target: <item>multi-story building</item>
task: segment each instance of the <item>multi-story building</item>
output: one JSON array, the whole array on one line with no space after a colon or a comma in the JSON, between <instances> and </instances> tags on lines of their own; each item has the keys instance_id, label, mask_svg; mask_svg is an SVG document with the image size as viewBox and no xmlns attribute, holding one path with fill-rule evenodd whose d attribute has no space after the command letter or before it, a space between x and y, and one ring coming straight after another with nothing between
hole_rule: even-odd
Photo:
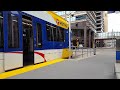
<instances>
[{"instance_id":1,"label":"multi-story building","mask_svg":"<svg viewBox=\"0 0 120 90\"><path fill-rule=\"evenodd\" d=\"M108 11L104 11L103 15L104 23L104 32L108 32Z\"/></svg>"},{"instance_id":2,"label":"multi-story building","mask_svg":"<svg viewBox=\"0 0 120 90\"><path fill-rule=\"evenodd\" d=\"M96 15L94 11L76 11L74 17L75 15L75 21L72 21L71 24L71 28L73 33L72 36L72 40L76 39L77 37L79 40L81 45L82 43L84 46L85 47L93 47L94 41L94 35L96 31Z\"/></svg>"},{"instance_id":3,"label":"multi-story building","mask_svg":"<svg viewBox=\"0 0 120 90\"><path fill-rule=\"evenodd\" d=\"M97 33L106 32L108 31L108 17L107 13L109 12L106 11L96 11L96 29Z\"/></svg>"},{"instance_id":4,"label":"multi-story building","mask_svg":"<svg viewBox=\"0 0 120 90\"><path fill-rule=\"evenodd\" d=\"M78 39L80 44L83 44L85 48L86 47L93 47L94 41L94 36L96 32L100 33L101 32L107 31L107 27L103 27L108 24L106 24L107 20L107 16L104 12L104 11L72 11L73 12L74 12L74 16L72 17L71 18L71 22L72 36L72 40L74 40ZM69 19L66 15L70 13L71 11L57 11L55 12L67 20L69 20Z\"/></svg>"},{"instance_id":5,"label":"multi-story building","mask_svg":"<svg viewBox=\"0 0 120 90\"><path fill-rule=\"evenodd\" d=\"M100 33L104 31L104 27L103 29L104 25L103 27L104 23L103 20L104 22L103 15L103 11L96 11L96 29L97 33Z\"/></svg>"}]
</instances>

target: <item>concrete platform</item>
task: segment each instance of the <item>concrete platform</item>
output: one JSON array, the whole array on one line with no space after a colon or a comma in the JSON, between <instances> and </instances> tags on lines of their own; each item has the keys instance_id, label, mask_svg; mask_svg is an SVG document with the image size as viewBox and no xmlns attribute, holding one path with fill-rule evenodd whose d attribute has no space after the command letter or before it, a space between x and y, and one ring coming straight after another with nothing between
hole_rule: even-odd
<instances>
[{"instance_id":1,"label":"concrete platform","mask_svg":"<svg viewBox=\"0 0 120 90\"><path fill-rule=\"evenodd\" d=\"M115 63L115 74L117 79L120 79L120 63Z\"/></svg>"},{"instance_id":2,"label":"concrete platform","mask_svg":"<svg viewBox=\"0 0 120 90\"><path fill-rule=\"evenodd\" d=\"M69 60L69 59L62 62L61 62L51 65L38 69L34 70L21 74L7 78L8 79L115 79L114 69L115 61L116 61L115 58L115 50L111 49L104 49L100 50L96 50L100 53L95 56L94 56L87 58L79 60L80 59L75 59Z\"/></svg>"}]
</instances>

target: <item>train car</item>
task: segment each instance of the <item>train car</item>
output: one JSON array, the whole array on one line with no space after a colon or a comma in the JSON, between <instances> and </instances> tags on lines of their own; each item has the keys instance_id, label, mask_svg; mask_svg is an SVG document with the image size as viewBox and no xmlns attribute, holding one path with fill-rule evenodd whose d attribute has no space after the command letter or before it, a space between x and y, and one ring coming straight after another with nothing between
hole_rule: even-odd
<instances>
[{"instance_id":1,"label":"train car","mask_svg":"<svg viewBox=\"0 0 120 90\"><path fill-rule=\"evenodd\" d=\"M0 14L0 73L10 70L11 70L27 66L28 65L33 65L38 63L45 62L56 59L61 58L68 58L70 54L71 55L72 55L68 48L69 42L68 22L61 17L55 14L54 12L50 11L1 11Z\"/></svg>"}]
</instances>

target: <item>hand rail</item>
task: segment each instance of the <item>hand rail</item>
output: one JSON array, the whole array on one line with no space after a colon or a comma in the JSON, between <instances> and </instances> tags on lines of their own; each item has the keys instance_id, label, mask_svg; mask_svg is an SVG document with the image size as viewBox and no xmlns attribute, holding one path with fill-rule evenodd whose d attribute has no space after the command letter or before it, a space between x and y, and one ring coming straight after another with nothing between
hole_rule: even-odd
<instances>
[{"instance_id":1,"label":"hand rail","mask_svg":"<svg viewBox=\"0 0 120 90\"><path fill-rule=\"evenodd\" d=\"M74 55L73 58L80 56L80 57L84 58L85 54L87 57L92 55L96 55L96 48L82 47L75 46L71 46L71 49L74 54L72 55Z\"/></svg>"}]
</instances>

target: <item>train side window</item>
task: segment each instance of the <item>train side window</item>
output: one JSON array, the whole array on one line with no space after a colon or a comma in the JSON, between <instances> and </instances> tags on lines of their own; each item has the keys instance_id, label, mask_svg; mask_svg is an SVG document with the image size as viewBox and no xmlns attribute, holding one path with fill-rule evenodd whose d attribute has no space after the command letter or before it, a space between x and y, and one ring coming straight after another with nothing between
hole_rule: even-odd
<instances>
[{"instance_id":1,"label":"train side window","mask_svg":"<svg viewBox=\"0 0 120 90\"><path fill-rule=\"evenodd\" d=\"M48 41L53 41L53 35L51 26L47 24L46 26L47 32L47 37Z\"/></svg>"},{"instance_id":2,"label":"train side window","mask_svg":"<svg viewBox=\"0 0 120 90\"><path fill-rule=\"evenodd\" d=\"M64 42L65 40L65 34L63 28L61 28L61 41Z\"/></svg>"},{"instance_id":3,"label":"train side window","mask_svg":"<svg viewBox=\"0 0 120 90\"><path fill-rule=\"evenodd\" d=\"M53 31L54 41L57 41L57 31L56 27L53 27Z\"/></svg>"},{"instance_id":4,"label":"train side window","mask_svg":"<svg viewBox=\"0 0 120 90\"><path fill-rule=\"evenodd\" d=\"M57 37L56 37L58 42L59 40L60 42L60 36L59 32L60 28L58 26L57 28Z\"/></svg>"},{"instance_id":5,"label":"train side window","mask_svg":"<svg viewBox=\"0 0 120 90\"><path fill-rule=\"evenodd\" d=\"M19 35L18 22L18 16L16 16L13 14L9 13L8 16L8 47L11 48L18 48L19 46Z\"/></svg>"},{"instance_id":6,"label":"train side window","mask_svg":"<svg viewBox=\"0 0 120 90\"><path fill-rule=\"evenodd\" d=\"M41 48L42 46L42 30L41 25L42 24L38 23L36 25L37 30L36 28L37 32L36 35L37 33L37 47Z\"/></svg>"},{"instance_id":7,"label":"train side window","mask_svg":"<svg viewBox=\"0 0 120 90\"><path fill-rule=\"evenodd\" d=\"M3 34L3 14L4 13L0 12L0 48L3 48L4 47L4 43Z\"/></svg>"},{"instance_id":8,"label":"train side window","mask_svg":"<svg viewBox=\"0 0 120 90\"><path fill-rule=\"evenodd\" d=\"M57 29L58 32L58 36L57 41L64 42L64 38L65 34L64 33L64 29L63 31L61 27L58 27L58 31Z\"/></svg>"}]
</instances>

